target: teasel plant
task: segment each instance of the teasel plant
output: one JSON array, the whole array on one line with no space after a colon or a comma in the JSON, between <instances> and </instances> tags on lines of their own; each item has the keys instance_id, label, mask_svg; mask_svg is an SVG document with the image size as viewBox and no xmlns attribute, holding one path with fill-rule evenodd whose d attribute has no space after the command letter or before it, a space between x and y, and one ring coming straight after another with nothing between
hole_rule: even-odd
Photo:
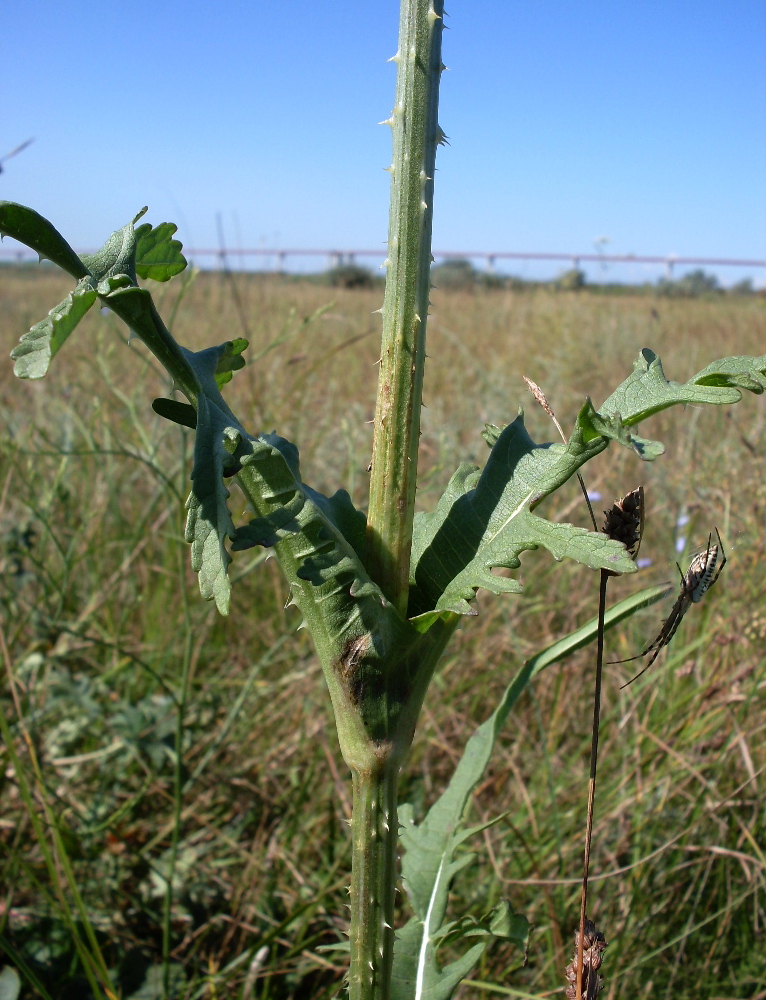
<instances>
[{"instance_id":1,"label":"teasel plant","mask_svg":"<svg viewBox=\"0 0 766 1000\"><path fill-rule=\"evenodd\" d=\"M173 223L139 224L143 210L92 255L78 255L51 223L32 209L10 202L0 203L0 231L37 251L76 279L74 290L24 335L12 354L19 378L42 379L84 315L97 303L119 317L164 366L168 376L168 396L153 400L155 414L193 430L195 438L185 532L202 595L226 615L230 605L229 565L236 554L252 547L273 549L316 651L330 695L341 751L351 775L353 798L348 979L342 989L355 1000L448 1000L494 939L506 939L525 949L529 925L504 899L483 916L458 919L448 916L450 882L473 860L461 847L488 824L464 826L467 806L483 775L500 728L535 675L597 638L598 618L526 660L510 681L498 705L470 739L447 787L424 816L397 798L397 784L434 671L457 628L476 616L476 592L519 594L522 588L515 575L522 554L541 548L595 570L630 574L637 568L623 541L572 524L549 521L535 509L614 441L647 462L662 454L663 445L638 435L635 427L657 412L677 404L730 404L766 388L766 357L724 357L683 383L667 380L659 357L643 348L630 374L599 407L586 397L565 443L535 443L525 425L522 409L505 423L485 425L483 436L489 450L484 465L460 464L433 510L415 512L421 404L429 302L435 158L444 136L437 119L444 9L441 0L402 0L396 67L387 270L368 510L357 509L344 489L327 497L305 483L296 446L274 432L250 431L221 392L245 362L246 340L233 336L196 353L175 342L144 283L169 281L187 266ZM664 586L642 590L602 614L605 629L664 596ZM95 938L80 953L95 997L111 995L101 963L88 960L87 948L98 949ZM248 519L236 522L228 506L230 482L235 482L247 500ZM395 889L401 877L410 913L396 931ZM443 965L438 949L446 939L455 958Z\"/></svg>"}]
</instances>

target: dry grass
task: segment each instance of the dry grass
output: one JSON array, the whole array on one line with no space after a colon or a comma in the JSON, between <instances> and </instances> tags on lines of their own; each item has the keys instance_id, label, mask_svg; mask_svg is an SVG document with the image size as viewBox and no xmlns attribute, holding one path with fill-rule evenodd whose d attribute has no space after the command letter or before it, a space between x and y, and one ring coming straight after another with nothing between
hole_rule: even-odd
<instances>
[{"instance_id":1,"label":"dry grass","mask_svg":"<svg viewBox=\"0 0 766 1000\"><path fill-rule=\"evenodd\" d=\"M180 840L169 951L186 976L172 997L241 997L250 960L264 943L270 948L253 998L332 997L344 963L342 953L317 949L343 940L349 857L349 792L318 664L285 604L286 588L274 563L248 553L238 558L232 615L224 621L199 599L181 536L190 442L186 433L155 418L149 401L169 389L139 344L127 351L114 320L96 315L68 342L45 383L19 383L0 365L0 541L3 572L0 609L16 696L44 775L35 800L53 803L90 919L99 932L108 967L122 969L124 993L162 953L162 877L175 824ZM730 560L714 592L688 615L670 648L635 686L619 691L631 664L607 669L590 913L607 936L605 997L750 998L764 988L764 723L766 444L764 398L749 396L734 408L671 410L642 429L668 443L667 454L650 467L613 448L585 469L586 483L608 501L644 483L649 520L642 553L654 562L637 580L614 581L611 597L673 576L678 516L687 513L689 545L698 547L717 524ZM641 346L651 346L663 359L668 377L684 380L717 356L764 353L766 318L759 299L664 300L541 292L435 293L429 340L419 503L430 508L459 460L483 461L482 422L506 423L523 404L534 438L552 440L552 429L520 379L527 374L542 386L566 430L587 392L597 404L626 376ZM455 913L482 910L504 894L536 924L527 967L513 951L491 950L462 997L546 995L561 988L577 914L586 786L592 653L585 651L539 676L510 722L474 808L479 817L507 814L476 846L478 859L455 886ZM345 484L359 505L365 502L378 345L380 294L238 276L252 358L283 332L286 339L236 376L226 393L252 430L276 430L300 445L304 479L325 493ZM432 687L402 790L404 798L426 806L442 788L472 728L486 717L522 659L595 614L597 575L538 553L524 557L522 597L480 601L480 617L458 634ZM0 884L7 886L0 926L13 964L24 958L54 997L86 996L13 768L7 759L2 797ZM159 294L179 341L195 348L243 334L242 321L220 276L200 275L181 292L180 280ZM3 352L69 288L56 274L0 271L0 334ZM609 659L631 655L656 631L663 611L654 608L608 638ZM548 501L548 514L587 523L575 482ZM183 686L183 799L175 796L174 741ZM2 697L26 774L30 757L6 681ZM301 332L298 321L332 299L331 308Z\"/></svg>"}]
</instances>

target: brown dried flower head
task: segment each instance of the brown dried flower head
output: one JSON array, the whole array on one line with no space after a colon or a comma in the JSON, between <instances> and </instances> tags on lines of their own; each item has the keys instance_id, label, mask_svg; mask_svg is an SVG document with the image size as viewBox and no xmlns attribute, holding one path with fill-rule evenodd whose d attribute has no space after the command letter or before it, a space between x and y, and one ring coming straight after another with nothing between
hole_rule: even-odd
<instances>
[{"instance_id":1,"label":"brown dried flower head","mask_svg":"<svg viewBox=\"0 0 766 1000\"><path fill-rule=\"evenodd\" d=\"M599 931L591 920L586 918L585 923L582 980L582 1000L596 1000L604 985L603 980L598 971L602 963L602 956L607 944L604 935ZM575 932L575 945L573 961L567 966L565 974L568 983L565 995L568 1000L577 1000L577 959L580 935L578 928Z\"/></svg>"},{"instance_id":2,"label":"brown dried flower head","mask_svg":"<svg viewBox=\"0 0 766 1000\"><path fill-rule=\"evenodd\" d=\"M635 560L638 556L644 525L644 495L643 486L638 488L615 502L609 510L605 511L604 532L609 538L622 542L625 546L630 556Z\"/></svg>"}]
</instances>

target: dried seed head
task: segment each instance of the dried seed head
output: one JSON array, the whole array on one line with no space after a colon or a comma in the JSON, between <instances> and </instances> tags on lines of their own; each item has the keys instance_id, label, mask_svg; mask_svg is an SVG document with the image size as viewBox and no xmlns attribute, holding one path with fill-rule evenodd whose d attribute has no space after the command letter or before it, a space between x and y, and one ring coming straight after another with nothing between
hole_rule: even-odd
<instances>
[{"instance_id":1,"label":"dried seed head","mask_svg":"<svg viewBox=\"0 0 766 1000\"><path fill-rule=\"evenodd\" d=\"M562 439L565 444L567 443L567 438L546 397L541 388L533 381L526 376L522 376L535 399L551 418ZM588 492L581 474L577 471L577 478L583 494L587 506L594 532L598 531Z\"/></svg>"},{"instance_id":2,"label":"dried seed head","mask_svg":"<svg viewBox=\"0 0 766 1000\"><path fill-rule=\"evenodd\" d=\"M635 560L639 551L644 525L644 495L643 486L638 488L615 502L611 508L605 512L604 532L609 538L622 542L625 546L630 556Z\"/></svg>"},{"instance_id":3,"label":"dried seed head","mask_svg":"<svg viewBox=\"0 0 766 1000\"><path fill-rule=\"evenodd\" d=\"M535 399L539 404L551 418L563 441L567 443L567 438L546 397L541 388L533 381L526 376L522 376ZM578 472L578 477L587 501L587 495L581 475ZM594 521L594 531L596 525ZM593 519L592 510L591 517Z\"/></svg>"},{"instance_id":4,"label":"dried seed head","mask_svg":"<svg viewBox=\"0 0 766 1000\"><path fill-rule=\"evenodd\" d=\"M597 973L602 963L602 954L607 945L604 935L598 930L593 922L586 918L585 925L582 978L582 1000L596 1000L603 987L603 978ZM573 961L566 968L565 975L568 983L565 995L568 1000L576 1000L577 994L577 959L579 944L579 928L575 933L575 945Z\"/></svg>"},{"instance_id":5,"label":"dried seed head","mask_svg":"<svg viewBox=\"0 0 766 1000\"><path fill-rule=\"evenodd\" d=\"M533 381L526 376L522 376L528 387L536 400L543 408L550 417L555 419L553 411L549 404L545 395L540 387Z\"/></svg>"}]
</instances>

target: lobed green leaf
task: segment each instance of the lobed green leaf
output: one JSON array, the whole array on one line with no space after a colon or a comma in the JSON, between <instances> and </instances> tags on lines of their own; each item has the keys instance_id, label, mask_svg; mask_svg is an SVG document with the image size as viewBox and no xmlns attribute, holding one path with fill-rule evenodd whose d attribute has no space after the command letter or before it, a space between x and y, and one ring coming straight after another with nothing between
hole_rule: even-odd
<instances>
[{"instance_id":1,"label":"lobed green leaf","mask_svg":"<svg viewBox=\"0 0 766 1000\"><path fill-rule=\"evenodd\" d=\"M153 229L147 224L134 229L135 222L146 212L145 208L127 225L114 232L96 254L78 256L49 222L33 210L11 202L0 202L0 234L15 237L81 280L67 298L23 336L12 356L17 362L15 372L21 378L41 378L47 373L52 359L98 296L124 320L143 339L185 391L190 390L193 397L193 379L188 379L182 352L163 325L148 295L137 287L137 255L140 251L140 273L158 280L167 280L186 266L178 241L171 239L176 227L166 222ZM223 364L217 379L219 385L229 380L233 371L243 366L244 360L238 356L246 345L245 341L235 341L231 355Z\"/></svg>"},{"instance_id":2,"label":"lobed green leaf","mask_svg":"<svg viewBox=\"0 0 766 1000\"><path fill-rule=\"evenodd\" d=\"M11 352L11 358L15 361L14 372L17 377L28 379L39 379L47 374L51 362L71 333L96 300L97 294L90 276L82 279L65 300L51 310L46 318L34 325L28 332L23 335L19 343Z\"/></svg>"},{"instance_id":3,"label":"lobed green leaf","mask_svg":"<svg viewBox=\"0 0 766 1000\"><path fill-rule=\"evenodd\" d=\"M571 437L567 445L536 445L525 431L522 414L504 429L488 424L483 433L492 450L484 470L463 463L452 477L434 512L416 515L413 537L409 615L417 629L425 632L443 611L472 614L471 603L479 586L495 593L521 591L519 581L495 575L497 568L518 569L520 552L544 546L558 559L568 556L593 568L603 568L622 573L636 570L623 548L602 536L568 524L551 523L531 513L540 500L564 483L585 462L613 440L633 450L642 460L653 460L665 450L661 443L638 436L631 428L645 418L673 405L691 403L723 404L739 402L743 389L758 394L766 390L766 357L734 356L710 364L685 384L667 380L660 360L650 349L643 349L634 365L634 371L597 411L588 398L580 411Z\"/></svg>"},{"instance_id":4,"label":"lobed green leaf","mask_svg":"<svg viewBox=\"0 0 766 1000\"><path fill-rule=\"evenodd\" d=\"M552 523L531 513L533 507L572 476L583 463L607 447L607 440L601 436L586 443L578 425L567 445L536 445L527 432L521 410L516 420L496 435L497 428L487 428L488 440L495 440L484 471L463 463L454 474L434 512L416 514L413 541L409 616L414 617L433 611L450 611L460 614L475 614L470 605L479 586L494 593L519 592L522 586L515 579L494 575L493 568L518 569L520 552L544 546L558 559L570 557L592 568L604 568L621 573L635 572L635 566L622 545L602 535L565 523Z\"/></svg>"},{"instance_id":5,"label":"lobed green leaf","mask_svg":"<svg viewBox=\"0 0 766 1000\"><path fill-rule=\"evenodd\" d=\"M233 475L240 467L240 460L253 448L250 439L221 396L218 381L219 366L230 370L232 357L239 357L231 342L198 352L186 351L170 339L181 356L193 385L194 408L173 400L155 400L155 409L162 415L196 429L191 492L186 504L188 512L185 536L192 546L192 567L198 573L200 590L205 599L214 600L221 614L228 614L230 599L230 583L227 573L231 558L226 543L235 537L235 529L227 504L229 493L223 478ZM133 288L117 293L119 302L125 299L126 291L140 321L135 326L149 325L154 322L154 312L141 313L142 308L151 304L151 297L143 290Z\"/></svg>"},{"instance_id":6,"label":"lobed green leaf","mask_svg":"<svg viewBox=\"0 0 766 1000\"><path fill-rule=\"evenodd\" d=\"M219 389L231 380L234 372L245 367L246 361L241 355L248 346L248 341L243 338L238 338L225 344L226 349L219 359L215 374L215 379Z\"/></svg>"},{"instance_id":7,"label":"lobed green leaf","mask_svg":"<svg viewBox=\"0 0 766 1000\"><path fill-rule=\"evenodd\" d=\"M618 414L625 426L631 426L672 405L689 403L730 404L739 402L743 389L759 394L766 388L766 355L758 357L746 356L728 357L712 363L684 384L668 380L665 376L661 360L653 351L644 347L634 365L634 371L599 408L599 413L606 416Z\"/></svg>"},{"instance_id":8,"label":"lobed green leaf","mask_svg":"<svg viewBox=\"0 0 766 1000\"><path fill-rule=\"evenodd\" d=\"M146 223L135 229L136 242L135 259L136 272L140 278L164 282L183 271L188 263L183 255L181 242L172 238L177 230L177 226L166 221L154 228Z\"/></svg>"},{"instance_id":9,"label":"lobed green leaf","mask_svg":"<svg viewBox=\"0 0 766 1000\"><path fill-rule=\"evenodd\" d=\"M230 599L230 583L227 570L231 559L226 547L227 540L234 538L235 530L227 504L229 493L223 481L226 469L242 439L239 428L231 426L226 414L221 412L203 393L199 395L197 411L197 420L192 477L192 490L186 503L188 513L185 536L192 547L192 567L197 572L201 594L207 600L214 599L220 614L228 615Z\"/></svg>"}]
</instances>

